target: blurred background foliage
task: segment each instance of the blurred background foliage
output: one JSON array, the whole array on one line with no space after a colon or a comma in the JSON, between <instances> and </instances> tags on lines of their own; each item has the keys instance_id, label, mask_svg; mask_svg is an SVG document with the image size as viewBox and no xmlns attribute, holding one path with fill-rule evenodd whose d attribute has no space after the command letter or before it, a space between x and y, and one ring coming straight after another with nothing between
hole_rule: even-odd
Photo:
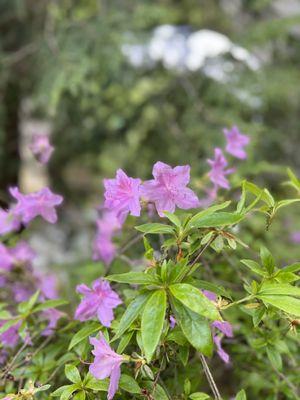
<instances>
[{"instance_id":1,"label":"blurred background foliage","mask_svg":"<svg viewBox=\"0 0 300 400\"><path fill-rule=\"evenodd\" d=\"M146 178L150 173L153 162L159 159L173 164L191 163L195 175L207 171L206 158L211 155L214 146L223 144L222 128L235 123L252 138L250 161L242 168L250 175L267 166L262 161L299 168L298 148L299 144L300 79L299 64L300 7L298 1L238 0L179 0L144 1L69 0L36 2L32 0L1 0L0 5L0 124L1 152L0 165L2 189L18 179L18 136L21 118L41 118L51 121L56 151L49 170L58 190L84 196L99 185L101 177L113 174L116 167L123 167L131 174ZM153 29L164 24L189 27L192 31L208 29L223 33L235 43L246 48L262 61L259 69L235 68L227 82L219 82L203 74L200 70L181 73L165 68L159 63L152 67L133 68L122 52L122 46L131 36L142 42L148 40Z\"/></svg>"}]
</instances>

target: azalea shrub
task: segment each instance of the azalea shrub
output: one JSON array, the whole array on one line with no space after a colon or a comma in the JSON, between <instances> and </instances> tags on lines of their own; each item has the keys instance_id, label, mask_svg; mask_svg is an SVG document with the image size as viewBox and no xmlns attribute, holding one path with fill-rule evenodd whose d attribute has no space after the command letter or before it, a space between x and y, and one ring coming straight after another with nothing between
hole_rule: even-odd
<instances>
[{"instance_id":1,"label":"azalea shrub","mask_svg":"<svg viewBox=\"0 0 300 400\"><path fill-rule=\"evenodd\" d=\"M206 162L210 168L205 177L190 177L190 165L172 167L158 160L153 167L153 179L132 178L119 168L114 179L104 179L104 200L99 208L91 259L95 261L93 279L86 277L84 267L74 294L60 298L58 278L49 272L40 271L32 264L36 254L24 238L29 234L33 219L41 218L47 223L57 223L57 208L64 209L63 198L46 187L35 193L24 194L17 188L9 188L13 200L9 206L0 210L0 279L1 297L0 326L0 362L2 366L0 378L0 394L3 399L135 399L161 400L186 399L198 400L213 399L299 399L299 357L300 289L298 285L300 262L279 263L265 244L276 220L281 221L281 212L295 208L300 200L300 181L290 169L285 182L286 197L278 199L267 189L244 179L234 179L239 166L247 157L248 137L234 127L224 130L226 147L214 149L214 157ZM35 137L30 149L40 162L46 164L55 150L46 138ZM293 242L300 240L294 231Z\"/></svg>"}]
</instances>

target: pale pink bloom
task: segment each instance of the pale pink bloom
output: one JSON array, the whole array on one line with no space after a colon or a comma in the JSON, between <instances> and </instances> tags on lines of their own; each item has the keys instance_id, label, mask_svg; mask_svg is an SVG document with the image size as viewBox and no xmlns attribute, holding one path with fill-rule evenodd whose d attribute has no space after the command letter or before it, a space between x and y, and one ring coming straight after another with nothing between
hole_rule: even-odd
<instances>
[{"instance_id":1,"label":"pale pink bloom","mask_svg":"<svg viewBox=\"0 0 300 400\"><path fill-rule=\"evenodd\" d=\"M110 327L111 322L114 318L113 309L122 303L122 301L116 292L111 289L110 284L106 281L102 279L98 279L93 282L91 289L86 284L81 284L77 286L76 291L84 296L76 310L75 314L75 318L81 321L85 321L97 316L100 322L106 327Z\"/></svg>"},{"instance_id":2,"label":"pale pink bloom","mask_svg":"<svg viewBox=\"0 0 300 400\"><path fill-rule=\"evenodd\" d=\"M11 254L10 249L0 242L0 270L3 269L7 271L11 270L13 267L13 257Z\"/></svg>"},{"instance_id":3,"label":"pale pink bloom","mask_svg":"<svg viewBox=\"0 0 300 400\"><path fill-rule=\"evenodd\" d=\"M42 300L49 299L54 299L58 298L58 289L57 291L58 281L56 275L52 274L43 274L35 270L33 274L36 279L36 288L40 290L41 294L40 296Z\"/></svg>"},{"instance_id":4,"label":"pale pink bloom","mask_svg":"<svg viewBox=\"0 0 300 400\"><path fill-rule=\"evenodd\" d=\"M31 144L29 146L33 154L38 161L43 164L47 164L54 150L54 148L50 143L49 138L47 135L41 134L35 134L37 135L33 135Z\"/></svg>"},{"instance_id":5,"label":"pale pink bloom","mask_svg":"<svg viewBox=\"0 0 300 400\"><path fill-rule=\"evenodd\" d=\"M296 231L292 233L291 232L290 238L292 242L292 243L296 244L300 244L300 231Z\"/></svg>"},{"instance_id":6,"label":"pale pink bloom","mask_svg":"<svg viewBox=\"0 0 300 400\"><path fill-rule=\"evenodd\" d=\"M4 347L10 347L12 348L16 346L19 340L19 337L18 330L21 324L22 323L18 322L16 324L10 327L4 332L0 335L0 344L1 342ZM5 320L0 320L0 327L2 327L7 321Z\"/></svg>"},{"instance_id":7,"label":"pale pink bloom","mask_svg":"<svg viewBox=\"0 0 300 400\"><path fill-rule=\"evenodd\" d=\"M15 267L19 266L20 267L25 266L23 267L30 266L31 266L32 262L36 255L34 251L28 243L24 241L20 241L15 247L10 249L10 252L13 259L13 263Z\"/></svg>"},{"instance_id":8,"label":"pale pink bloom","mask_svg":"<svg viewBox=\"0 0 300 400\"><path fill-rule=\"evenodd\" d=\"M24 224L27 224L36 217L40 216L50 223L55 223L57 220L57 215L55 207L59 205L63 202L63 197L55 194L51 192L49 188L44 188L37 192L32 193L28 194L22 194L17 187L13 187L15 188L10 188L10 192L13 197L18 201L14 209L14 214L20 218Z\"/></svg>"},{"instance_id":9,"label":"pale pink bloom","mask_svg":"<svg viewBox=\"0 0 300 400\"><path fill-rule=\"evenodd\" d=\"M141 208L139 197L140 197L139 191L141 180L128 177L122 169L118 169L116 173L116 179L104 179L105 194L104 192L105 201L104 206L115 213L122 224L129 213L134 216L140 216Z\"/></svg>"},{"instance_id":10,"label":"pale pink bloom","mask_svg":"<svg viewBox=\"0 0 300 400\"><path fill-rule=\"evenodd\" d=\"M215 186L216 187L221 187L227 189L229 189L230 186L228 181L225 176L234 172L234 169L224 169L226 168L228 164L226 159L223 154L222 150L219 148L215 148L214 153L215 158L213 160L209 159L207 161L210 166L211 166L211 170L208 174L211 181Z\"/></svg>"},{"instance_id":11,"label":"pale pink bloom","mask_svg":"<svg viewBox=\"0 0 300 400\"><path fill-rule=\"evenodd\" d=\"M176 206L182 209L187 209L194 208L199 206L199 200L195 193L190 189L186 187L190 180L190 166L187 165L183 166L177 166L173 168L162 162L156 162L152 172L154 179L145 182L141 187L141 194L146 200L155 204L158 214L163 218L165 210L171 213L175 211Z\"/></svg>"},{"instance_id":12,"label":"pale pink bloom","mask_svg":"<svg viewBox=\"0 0 300 400\"><path fill-rule=\"evenodd\" d=\"M247 158L247 154L244 149L244 147L248 145L250 141L249 137L245 135L241 134L237 126L232 126L232 128L230 129L224 129L223 131L227 141L226 150L228 153L240 159L245 159Z\"/></svg>"},{"instance_id":13,"label":"pale pink bloom","mask_svg":"<svg viewBox=\"0 0 300 400\"><path fill-rule=\"evenodd\" d=\"M93 244L93 261L102 260L105 264L109 265L115 257L116 253L116 247L112 240L114 234L121 228L121 224L117 217L115 213L107 210L104 210L101 217L97 221L97 230Z\"/></svg>"},{"instance_id":14,"label":"pale pink bloom","mask_svg":"<svg viewBox=\"0 0 300 400\"><path fill-rule=\"evenodd\" d=\"M0 235L4 235L17 230L20 229L21 224L19 219L18 217L14 215L13 209L6 211L0 208Z\"/></svg>"},{"instance_id":15,"label":"pale pink bloom","mask_svg":"<svg viewBox=\"0 0 300 400\"><path fill-rule=\"evenodd\" d=\"M57 326L58 320L64 316L65 314L62 312L54 308L49 308L51 309L44 310L42 314L44 318L48 320L48 324L41 334L44 336L49 336L53 334L55 329Z\"/></svg>"},{"instance_id":16,"label":"pale pink bloom","mask_svg":"<svg viewBox=\"0 0 300 400\"><path fill-rule=\"evenodd\" d=\"M89 368L89 372L97 379L101 380L110 377L110 382L109 386L107 399L112 400L118 388L121 371L121 365L123 361L123 357L112 350L101 332L99 340L95 338L90 338L90 342L94 347L92 353L95 357L93 362Z\"/></svg>"}]
</instances>

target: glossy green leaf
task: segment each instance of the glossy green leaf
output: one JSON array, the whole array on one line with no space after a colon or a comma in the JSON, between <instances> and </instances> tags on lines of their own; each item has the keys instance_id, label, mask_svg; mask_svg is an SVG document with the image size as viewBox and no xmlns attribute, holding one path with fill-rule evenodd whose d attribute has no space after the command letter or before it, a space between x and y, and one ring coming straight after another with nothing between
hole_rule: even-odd
<instances>
[{"instance_id":1,"label":"glossy green leaf","mask_svg":"<svg viewBox=\"0 0 300 400\"><path fill-rule=\"evenodd\" d=\"M177 299L187 307L196 313L203 316L208 318L214 321L217 320L221 320L220 315L215 305L197 288L189 284L181 283L177 284L174 284L169 287L171 294Z\"/></svg>"},{"instance_id":2,"label":"glossy green leaf","mask_svg":"<svg viewBox=\"0 0 300 400\"><path fill-rule=\"evenodd\" d=\"M151 296L148 300L146 304L142 315L141 326L141 331L142 337L143 347L145 351L145 355L148 362L150 362L154 352L159 342L161 335L163 327L166 309L166 292L163 290L156 290Z\"/></svg>"},{"instance_id":3,"label":"glossy green leaf","mask_svg":"<svg viewBox=\"0 0 300 400\"><path fill-rule=\"evenodd\" d=\"M68 350L70 350L79 343L83 340L85 339L92 334L100 330L102 328L101 327L100 323L94 322L92 324L86 325L75 334L72 339L69 346Z\"/></svg>"},{"instance_id":4,"label":"glossy green leaf","mask_svg":"<svg viewBox=\"0 0 300 400\"><path fill-rule=\"evenodd\" d=\"M227 290L222 287L222 286L214 284L210 282L202 280L198 280L198 279L193 281L193 285L197 287L198 288L206 290L213 292L218 295L222 296L229 299L232 299L231 295L229 294Z\"/></svg>"},{"instance_id":5,"label":"glossy green leaf","mask_svg":"<svg viewBox=\"0 0 300 400\"><path fill-rule=\"evenodd\" d=\"M48 300L43 303L40 304L35 307L34 306L33 312L36 312L44 310L51 308L56 308L60 306L68 304L68 302L64 300L60 299L56 299L52 300Z\"/></svg>"},{"instance_id":6,"label":"glossy green leaf","mask_svg":"<svg viewBox=\"0 0 300 400\"><path fill-rule=\"evenodd\" d=\"M105 279L116 282L121 283L135 284L150 285L155 285L160 284L160 282L159 277L150 273L140 272L127 272L129 273L120 274L116 274L108 276Z\"/></svg>"},{"instance_id":7,"label":"glossy green leaf","mask_svg":"<svg viewBox=\"0 0 300 400\"><path fill-rule=\"evenodd\" d=\"M207 217L215 213L215 212L228 207L229 206L231 202L229 201L227 201L221 204L212 206L206 209L201 211L193 216L188 222L186 228L189 229L190 229L196 226L202 219Z\"/></svg>"},{"instance_id":8,"label":"glossy green leaf","mask_svg":"<svg viewBox=\"0 0 300 400\"><path fill-rule=\"evenodd\" d=\"M174 311L176 319L180 326L185 336L190 343L195 348L204 355L209 356L212 354L213 348L213 341L210 326L207 320L198 314L183 306L179 301L173 300Z\"/></svg>"},{"instance_id":9,"label":"glossy green leaf","mask_svg":"<svg viewBox=\"0 0 300 400\"><path fill-rule=\"evenodd\" d=\"M164 211L164 215L177 227L180 228L181 226L181 222L180 220L175 214Z\"/></svg>"},{"instance_id":10,"label":"glossy green leaf","mask_svg":"<svg viewBox=\"0 0 300 400\"><path fill-rule=\"evenodd\" d=\"M244 389L240 390L237 394L235 398L235 400L247 400L246 393Z\"/></svg>"},{"instance_id":11,"label":"glossy green leaf","mask_svg":"<svg viewBox=\"0 0 300 400\"><path fill-rule=\"evenodd\" d=\"M206 216L197 221L193 223L192 228L197 228L216 227L227 226L235 224L241 221L244 217L244 215L242 214L223 212L219 212L214 214Z\"/></svg>"},{"instance_id":12,"label":"glossy green leaf","mask_svg":"<svg viewBox=\"0 0 300 400\"><path fill-rule=\"evenodd\" d=\"M281 295L296 296L300 296L300 287L293 286L289 284L280 283L280 284L279 284L267 282L263 283L258 293L258 295Z\"/></svg>"},{"instance_id":13,"label":"glossy green leaf","mask_svg":"<svg viewBox=\"0 0 300 400\"><path fill-rule=\"evenodd\" d=\"M109 379L100 380L93 377L92 375L88 374L88 379L84 387L88 389L91 389L95 391L108 391L109 383Z\"/></svg>"},{"instance_id":14,"label":"glossy green leaf","mask_svg":"<svg viewBox=\"0 0 300 400\"><path fill-rule=\"evenodd\" d=\"M256 262L252 260L246 259L241 260L241 262L246 266L253 272L261 276L267 276L267 274L265 270Z\"/></svg>"},{"instance_id":15,"label":"glossy green leaf","mask_svg":"<svg viewBox=\"0 0 300 400\"><path fill-rule=\"evenodd\" d=\"M275 261L272 255L268 249L266 247L262 246L261 245L260 251L260 255L262 262L263 265L268 272L270 274L272 274L274 272L275 266Z\"/></svg>"},{"instance_id":16,"label":"glossy green leaf","mask_svg":"<svg viewBox=\"0 0 300 400\"><path fill-rule=\"evenodd\" d=\"M125 313L123 314L118 326L115 337L113 338L115 339L121 336L130 326L136 319L139 315L144 307L151 294L151 292L147 292L140 295L132 301L126 309Z\"/></svg>"},{"instance_id":17,"label":"glossy green leaf","mask_svg":"<svg viewBox=\"0 0 300 400\"><path fill-rule=\"evenodd\" d=\"M192 394L189 397L189 399L196 400L206 400L210 398L210 396L205 393L201 392L196 392Z\"/></svg>"},{"instance_id":18,"label":"glossy green leaf","mask_svg":"<svg viewBox=\"0 0 300 400\"><path fill-rule=\"evenodd\" d=\"M269 304L286 312L294 315L298 317L300 317L300 300L293 297L282 295L258 295L257 298L261 299L264 303Z\"/></svg>"},{"instance_id":19,"label":"glossy green leaf","mask_svg":"<svg viewBox=\"0 0 300 400\"><path fill-rule=\"evenodd\" d=\"M117 349L117 353L122 354L126 348L130 341L134 333L134 331L130 331L122 335L122 337L118 345Z\"/></svg>"},{"instance_id":20,"label":"glossy green leaf","mask_svg":"<svg viewBox=\"0 0 300 400\"><path fill-rule=\"evenodd\" d=\"M135 227L135 229L146 234L174 234L174 229L172 226L159 223L148 223L146 224L140 225Z\"/></svg>"},{"instance_id":21,"label":"glossy green leaf","mask_svg":"<svg viewBox=\"0 0 300 400\"><path fill-rule=\"evenodd\" d=\"M65 374L68 380L69 380L73 383L77 383L81 382L81 379L80 374L78 370L74 365L68 364L66 365L65 366Z\"/></svg>"},{"instance_id":22,"label":"glossy green leaf","mask_svg":"<svg viewBox=\"0 0 300 400\"><path fill-rule=\"evenodd\" d=\"M125 390L127 392L137 394L141 393L141 389L139 385L136 381L135 379L128 375L124 374L121 375L121 376L119 385L121 389Z\"/></svg>"}]
</instances>

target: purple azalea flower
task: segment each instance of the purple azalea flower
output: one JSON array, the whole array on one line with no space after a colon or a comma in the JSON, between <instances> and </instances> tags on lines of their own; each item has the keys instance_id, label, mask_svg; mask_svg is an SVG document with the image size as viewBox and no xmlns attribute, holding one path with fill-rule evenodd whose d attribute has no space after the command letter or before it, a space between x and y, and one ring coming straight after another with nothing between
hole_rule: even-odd
<instances>
[{"instance_id":1,"label":"purple azalea flower","mask_svg":"<svg viewBox=\"0 0 300 400\"><path fill-rule=\"evenodd\" d=\"M154 203L159 216L164 217L164 210L173 213L175 210L176 206L183 209L187 209L194 208L199 206L199 200L195 193L190 189L186 187L190 180L190 166L187 165L183 166L177 166L173 168L162 162L158 162L154 164L152 173L155 179L144 182L144 183L141 187L141 194L146 200Z\"/></svg>"},{"instance_id":2,"label":"purple azalea flower","mask_svg":"<svg viewBox=\"0 0 300 400\"><path fill-rule=\"evenodd\" d=\"M106 281L102 279L96 279L92 284L92 288L90 288L84 284L78 285L76 291L84 296L76 310L75 315L75 319L82 321L88 320L96 316L97 316L103 326L110 327L112 319L114 319L113 310L115 308L122 303L121 299L116 292L111 289L110 284Z\"/></svg>"},{"instance_id":3,"label":"purple azalea flower","mask_svg":"<svg viewBox=\"0 0 300 400\"><path fill-rule=\"evenodd\" d=\"M41 294L40 296L42 300L49 299L57 299L58 297L57 284L58 284L57 277L53 274L43 274L39 272L35 271L34 270L34 274L33 274L36 279L36 288L40 290Z\"/></svg>"},{"instance_id":4,"label":"purple azalea flower","mask_svg":"<svg viewBox=\"0 0 300 400\"><path fill-rule=\"evenodd\" d=\"M118 388L121 371L121 364L123 361L123 357L112 350L104 338L103 334L100 332L100 339L90 338L90 342L94 347L92 353L95 357L93 362L89 368L89 372L97 379L101 380L110 377L110 382L109 386L107 399L112 400Z\"/></svg>"},{"instance_id":5,"label":"purple azalea flower","mask_svg":"<svg viewBox=\"0 0 300 400\"><path fill-rule=\"evenodd\" d=\"M28 243L24 241L20 241L15 247L10 249L10 252L13 259L13 262L14 266L31 266L31 264L36 255L34 251Z\"/></svg>"},{"instance_id":6,"label":"purple azalea flower","mask_svg":"<svg viewBox=\"0 0 300 400\"><path fill-rule=\"evenodd\" d=\"M292 243L296 244L300 244L300 231L296 231L292 233L291 232L290 238Z\"/></svg>"},{"instance_id":7,"label":"purple azalea flower","mask_svg":"<svg viewBox=\"0 0 300 400\"><path fill-rule=\"evenodd\" d=\"M19 219L18 217L14 215L13 209L6 211L0 208L0 235L4 235L11 232L16 231L20 228L21 224Z\"/></svg>"},{"instance_id":8,"label":"purple azalea flower","mask_svg":"<svg viewBox=\"0 0 300 400\"><path fill-rule=\"evenodd\" d=\"M50 143L49 138L47 135L41 134L35 134L37 135L33 135L32 142L29 146L33 154L38 161L43 164L47 164L54 150L54 148Z\"/></svg>"},{"instance_id":9,"label":"purple azalea flower","mask_svg":"<svg viewBox=\"0 0 300 400\"><path fill-rule=\"evenodd\" d=\"M11 270L13 267L13 257L11 254L10 249L7 248L4 244L0 243L0 269L3 269L7 271Z\"/></svg>"},{"instance_id":10,"label":"purple azalea flower","mask_svg":"<svg viewBox=\"0 0 300 400\"><path fill-rule=\"evenodd\" d=\"M42 335L44 336L48 336L52 335L54 331L57 326L58 320L64 316L65 314L62 312L54 308L49 308L51 309L44 310L43 313L42 312L44 318L48 320L48 324L46 328L43 330Z\"/></svg>"},{"instance_id":11,"label":"purple azalea flower","mask_svg":"<svg viewBox=\"0 0 300 400\"><path fill-rule=\"evenodd\" d=\"M134 216L140 216L141 208L139 198L140 196L139 191L141 180L129 177L126 174L122 169L118 169L116 173L116 179L104 179L105 194L104 192L105 201L104 206L115 213L122 224L129 213Z\"/></svg>"},{"instance_id":12,"label":"purple azalea flower","mask_svg":"<svg viewBox=\"0 0 300 400\"><path fill-rule=\"evenodd\" d=\"M217 197L218 188L215 186L214 186L211 188L205 189L206 197L200 200L200 207L206 208L210 206L216 199Z\"/></svg>"},{"instance_id":13,"label":"purple azalea flower","mask_svg":"<svg viewBox=\"0 0 300 400\"><path fill-rule=\"evenodd\" d=\"M217 298L217 295L214 293L208 290L202 290L202 293L211 301L216 302Z\"/></svg>"},{"instance_id":14,"label":"purple azalea flower","mask_svg":"<svg viewBox=\"0 0 300 400\"><path fill-rule=\"evenodd\" d=\"M19 217L20 217L23 223L27 224L36 217L40 216L50 223L56 223L57 219L57 215L55 207L59 205L63 202L63 197L55 194L51 192L49 188L44 188L37 192L31 193L26 195L21 193L17 187L13 187L15 188L10 188L10 192L13 197L18 201L14 209L14 214Z\"/></svg>"},{"instance_id":15,"label":"purple azalea flower","mask_svg":"<svg viewBox=\"0 0 300 400\"><path fill-rule=\"evenodd\" d=\"M225 321L214 321L212 324L212 326L216 328L226 336L229 337L233 337L233 331L232 326L229 322Z\"/></svg>"},{"instance_id":16,"label":"purple azalea flower","mask_svg":"<svg viewBox=\"0 0 300 400\"><path fill-rule=\"evenodd\" d=\"M209 159L207 161L210 166L211 166L211 170L208 174L211 181L215 186L217 189L217 187L221 187L227 189L229 189L230 186L228 181L225 176L234 172L234 169L229 169L225 170L228 164L226 159L223 154L222 150L219 148L215 148L214 153L215 158L213 160Z\"/></svg>"},{"instance_id":17,"label":"purple azalea flower","mask_svg":"<svg viewBox=\"0 0 300 400\"><path fill-rule=\"evenodd\" d=\"M30 298L33 293L33 291L34 290L30 289L21 283L17 282L12 285L12 291L14 298L14 299L17 303L21 302L26 301Z\"/></svg>"},{"instance_id":18,"label":"purple azalea flower","mask_svg":"<svg viewBox=\"0 0 300 400\"><path fill-rule=\"evenodd\" d=\"M109 265L115 257L116 253L116 247L112 240L113 235L122 227L115 213L110 211L105 210L102 215L97 221L97 230L95 238L93 244L93 261L102 260L105 264Z\"/></svg>"},{"instance_id":19,"label":"purple azalea flower","mask_svg":"<svg viewBox=\"0 0 300 400\"><path fill-rule=\"evenodd\" d=\"M226 364L229 363L230 359L229 355L224 350L222 347L221 342L221 337L217 335L216 334L213 338L215 344L217 348L217 352L219 356Z\"/></svg>"},{"instance_id":20,"label":"purple azalea flower","mask_svg":"<svg viewBox=\"0 0 300 400\"><path fill-rule=\"evenodd\" d=\"M241 159L245 159L247 158L247 154L244 149L244 147L248 145L250 141L249 137L245 135L241 134L237 126L232 126L232 128L230 129L224 129L223 131L226 138L227 143L226 147L226 151L237 158Z\"/></svg>"},{"instance_id":21,"label":"purple azalea flower","mask_svg":"<svg viewBox=\"0 0 300 400\"><path fill-rule=\"evenodd\" d=\"M19 340L19 337L18 330L21 324L21 322L17 322L16 324L10 327L4 332L0 335L0 341L4 347L10 347L12 348L16 346ZM5 320L1 320L0 323L0 327L2 327L7 321Z\"/></svg>"},{"instance_id":22,"label":"purple azalea flower","mask_svg":"<svg viewBox=\"0 0 300 400\"><path fill-rule=\"evenodd\" d=\"M170 328L173 329L175 328L177 322L174 316L172 314L169 318L170 324Z\"/></svg>"}]
</instances>

